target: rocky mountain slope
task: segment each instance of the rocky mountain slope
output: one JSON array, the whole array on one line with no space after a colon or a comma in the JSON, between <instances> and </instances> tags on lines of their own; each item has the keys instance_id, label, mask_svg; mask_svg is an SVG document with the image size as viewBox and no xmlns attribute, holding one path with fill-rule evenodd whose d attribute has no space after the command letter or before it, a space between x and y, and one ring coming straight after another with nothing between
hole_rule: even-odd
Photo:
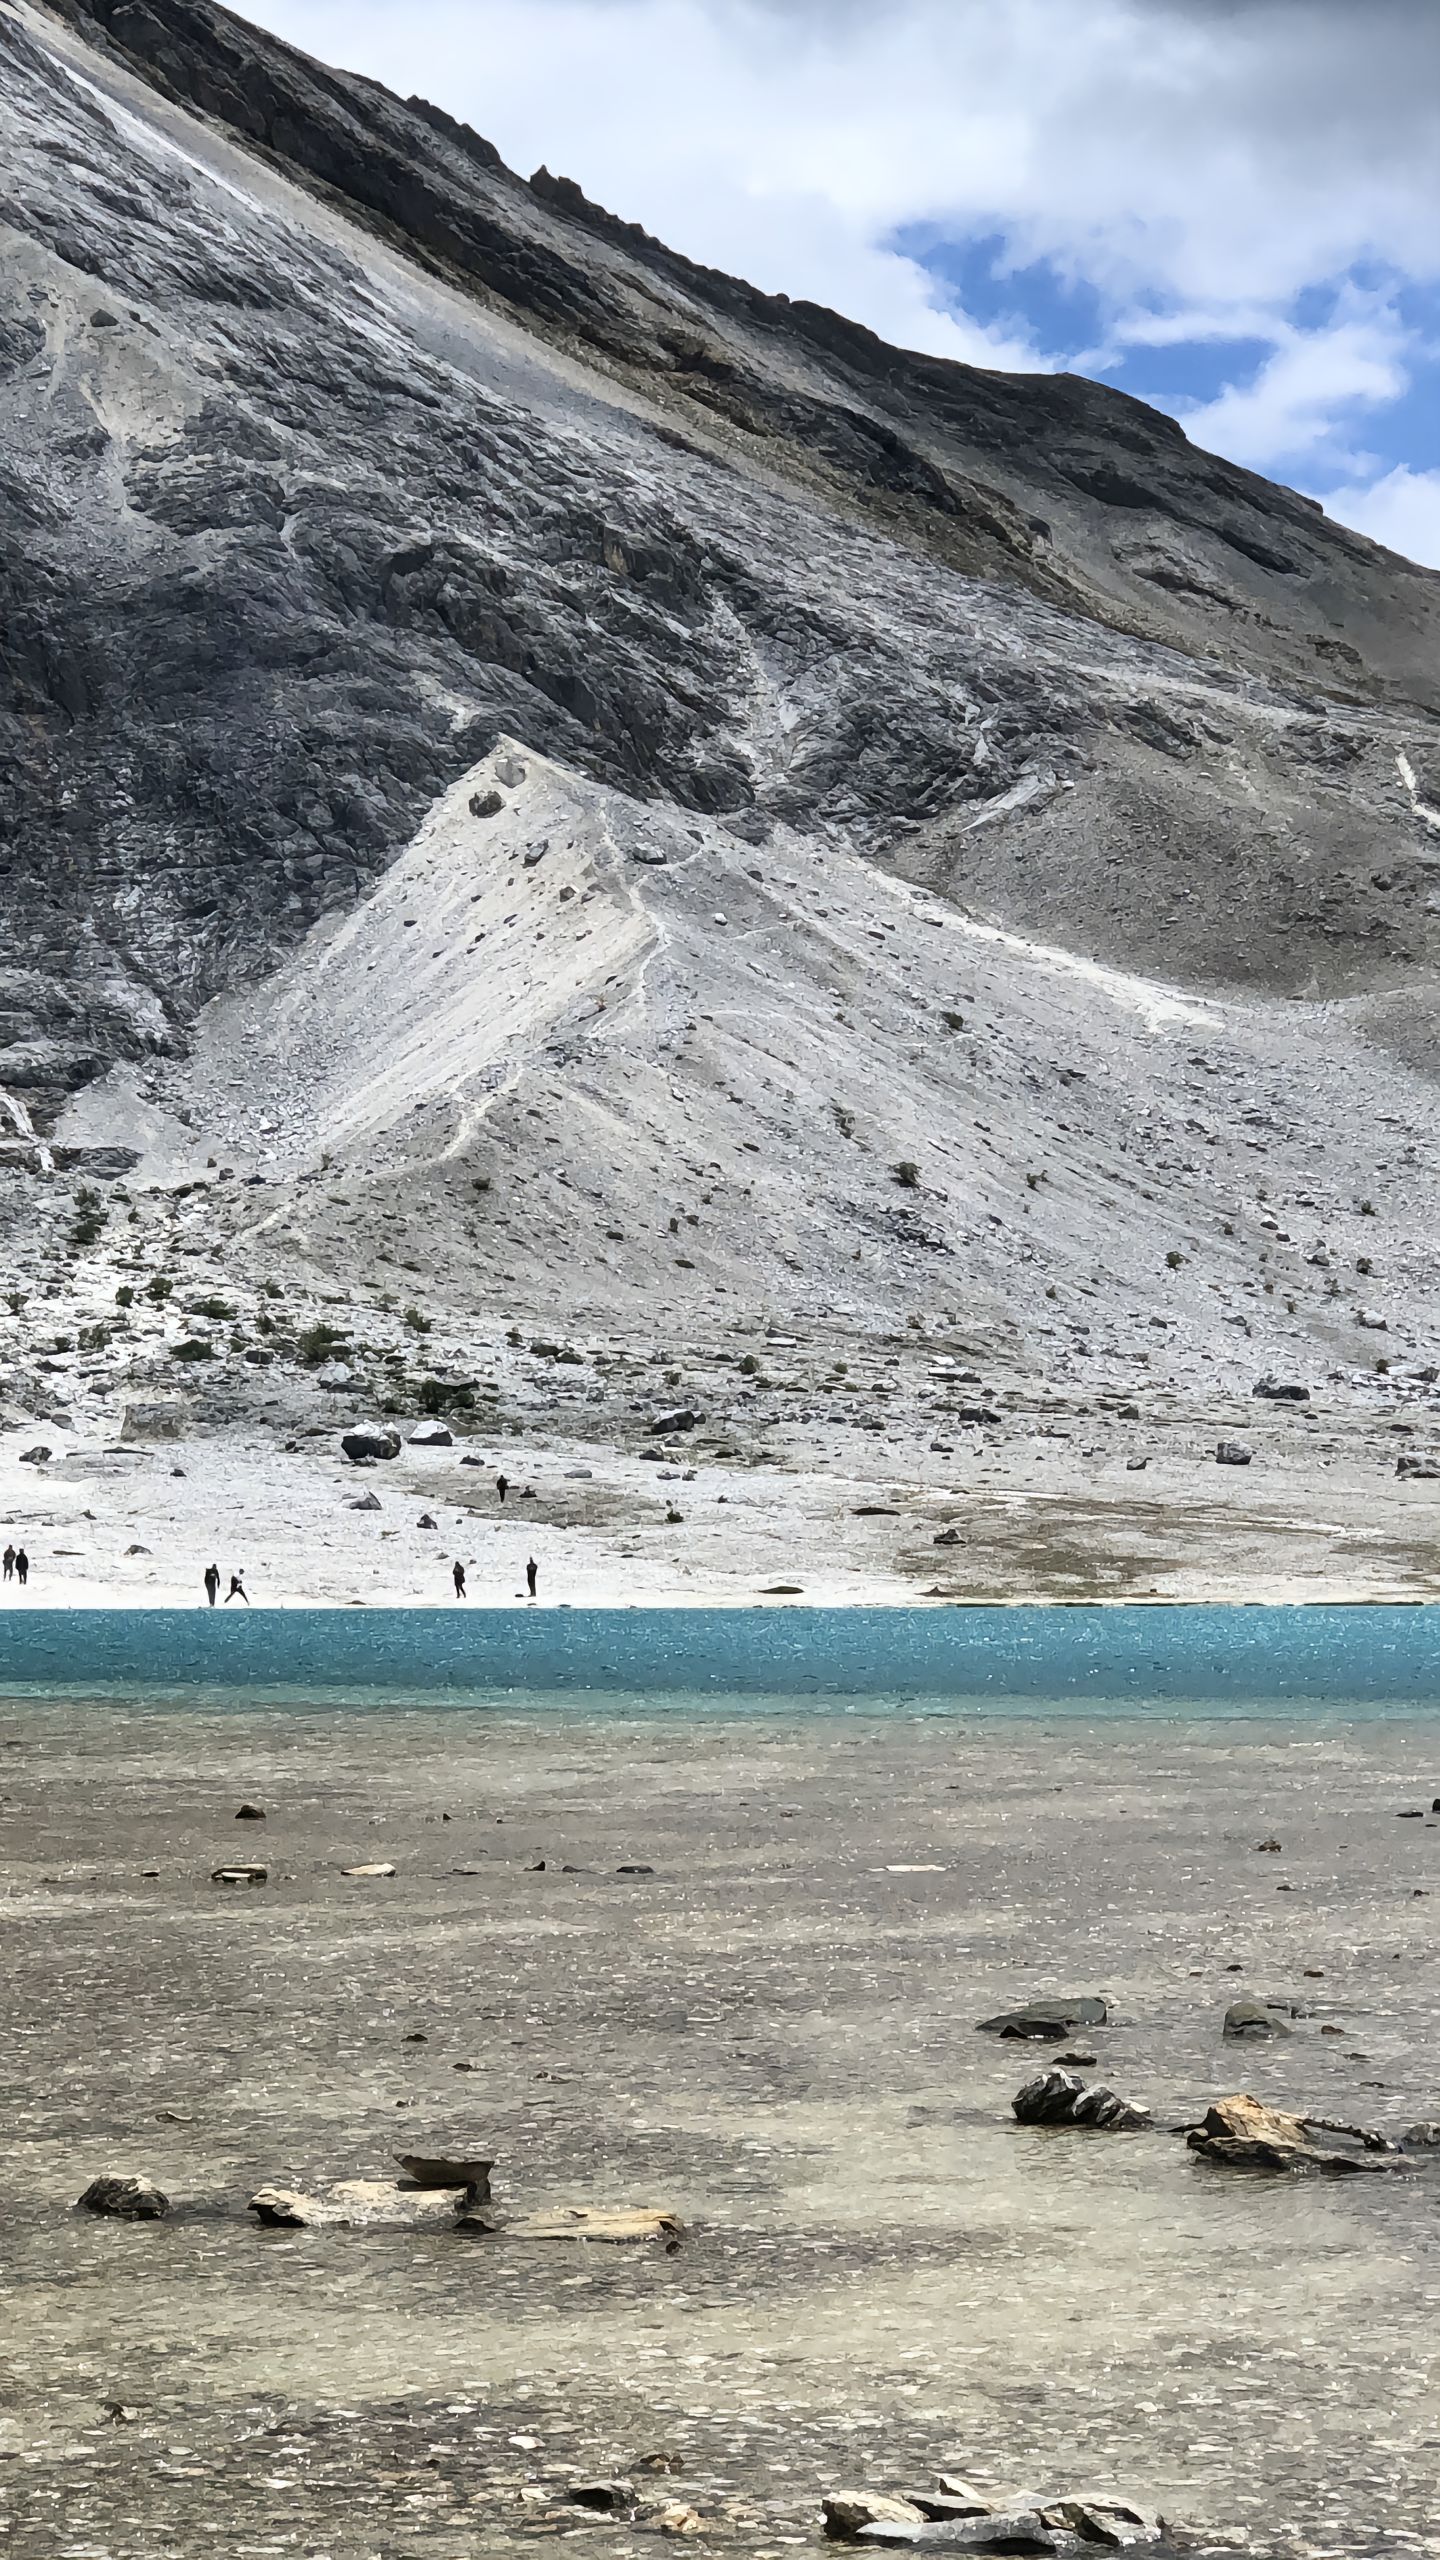
<instances>
[{"instance_id":1,"label":"rocky mountain slope","mask_svg":"<svg viewBox=\"0 0 1440 2560\"><path fill-rule=\"evenodd\" d=\"M980 373L889 350L849 323L693 267L542 172L527 184L443 111L316 65L201 0L0 8L0 532L0 1120L6 1398L17 1431L118 1427L148 1404L273 1436L374 1407L474 1409L482 1371L522 1434L562 1415L554 1349L621 1370L574 1385L591 1441L615 1450L657 1418L644 1394L611 1393L632 1358L724 1405L721 1444L806 1416L798 1444L844 1472L847 1347L908 1344L914 1428L999 1448L950 1375L1031 1402L1075 1386L1180 1396L1185 1428L1281 1367L1367 1417L1430 1397L1440 840L1439 580L1328 523L1310 503L1193 449L1173 423L1093 383ZM789 1325L793 1373L772 1408L735 1344ZM885 1437L886 1354L864 1420Z\"/></svg>"}]
</instances>

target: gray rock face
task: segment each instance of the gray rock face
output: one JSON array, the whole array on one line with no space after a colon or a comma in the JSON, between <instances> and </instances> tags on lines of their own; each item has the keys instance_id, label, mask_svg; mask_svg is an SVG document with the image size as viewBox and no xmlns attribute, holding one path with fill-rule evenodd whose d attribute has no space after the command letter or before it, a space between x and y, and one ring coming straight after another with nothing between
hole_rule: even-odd
<instances>
[{"instance_id":1,"label":"gray rock face","mask_svg":"<svg viewBox=\"0 0 1440 2560\"><path fill-rule=\"evenodd\" d=\"M1328 523L1311 503L1191 448L1175 423L1104 387L1071 378L1007 377L899 353L834 315L696 268L542 170L527 184L443 110L321 68L203 0L69 0L56 21L30 11L0 21L0 106L8 141L0 278L0 853L8 935L0 991L0 1082L48 1129L61 1102L111 1062L173 1053L209 995L254 975L376 879L437 797L505 733L599 780L719 818L758 849L777 821L840 834L877 860L1048 940L1190 980L1354 991L1435 955L1418 804L1436 800L1440 582ZM410 259L473 297L469 321L386 281ZM330 209L281 211L277 170ZM775 702L763 736L752 719L757 663Z\"/></svg>"}]
</instances>

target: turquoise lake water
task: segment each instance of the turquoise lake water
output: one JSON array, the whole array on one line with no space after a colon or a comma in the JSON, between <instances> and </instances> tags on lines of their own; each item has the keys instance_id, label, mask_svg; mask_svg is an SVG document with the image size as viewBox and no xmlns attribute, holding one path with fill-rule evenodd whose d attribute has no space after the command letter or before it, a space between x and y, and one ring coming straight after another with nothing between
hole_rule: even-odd
<instances>
[{"instance_id":1,"label":"turquoise lake water","mask_svg":"<svg viewBox=\"0 0 1440 2560\"><path fill-rule=\"evenodd\" d=\"M261 1610L237 1618L203 1610L0 1611L0 1691L15 1695L153 1695L368 1703L493 1697L514 1705L636 1703L687 1711L718 1707L949 1704L991 1708L1191 1705L1225 1712L1319 1705L1440 1705L1440 1610L1421 1607L1147 1607L1143 1608L466 1610Z\"/></svg>"}]
</instances>

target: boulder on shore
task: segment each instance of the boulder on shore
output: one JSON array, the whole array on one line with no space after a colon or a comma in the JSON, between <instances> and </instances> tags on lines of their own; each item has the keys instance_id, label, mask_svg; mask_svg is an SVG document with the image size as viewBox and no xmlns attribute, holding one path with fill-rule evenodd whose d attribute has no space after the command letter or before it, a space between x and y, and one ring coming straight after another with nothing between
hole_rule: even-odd
<instances>
[{"instance_id":1,"label":"boulder on shore","mask_svg":"<svg viewBox=\"0 0 1440 2560\"><path fill-rule=\"evenodd\" d=\"M401 1447L399 1434L380 1425L355 1427L343 1434L341 1444L343 1452L352 1464L363 1464L377 1460L391 1460L399 1455Z\"/></svg>"}]
</instances>

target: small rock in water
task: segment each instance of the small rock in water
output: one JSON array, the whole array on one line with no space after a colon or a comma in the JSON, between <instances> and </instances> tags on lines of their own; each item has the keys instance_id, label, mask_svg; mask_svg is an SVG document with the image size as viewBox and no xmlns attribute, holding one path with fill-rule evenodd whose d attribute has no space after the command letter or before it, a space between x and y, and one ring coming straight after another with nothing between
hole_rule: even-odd
<instances>
[{"instance_id":1,"label":"small rock in water","mask_svg":"<svg viewBox=\"0 0 1440 2560\"><path fill-rule=\"evenodd\" d=\"M868 2525L884 2522L920 2524L925 2520L921 2509L907 2499L882 2495L864 2490L827 2494L822 2499L825 2535L830 2539L855 2540Z\"/></svg>"},{"instance_id":2,"label":"small rock in water","mask_svg":"<svg viewBox=\"0 0 1440 2560\"><path fill-rule=\"evenodd\" d=\"M624 2512L636 2503L635 2483L627 2479L590 2479L571 2482L564 2492L566 2502L595 2512L611 2514Z\"/></svg>"},{"instance_id":3,"label":"small rock in water","mask_svg":"<svg viewBox=\"0 0 1440 2560\"><path fill-rule=\"evenodd\" d=\"M351 1878L392 1878L396 1873L396 1866L390 1862L369 1862L343 1868L339 1871L343 1876Z\"/></svg>"},{"instance_id":4,"label":"small rock in water","mask_svg":"<svg viewBox=\"0 0 1440 2560\"><path fill-rule=\"evenodd\" d=\"M1073 2073L1057 2068L1041 2074L1023 2086L1012 2102L1014 2115L1021 2124L1060 2125L1109 2130L1148 2129L1151 2119L1149 2110L1126 2101L1105 2086L1084 2084Z\"/></svg>"},{"instance_id":5,"label":"small rock in water","mask_svg":"<svg viewBox=\"0 0 1440 2560\"><path fill-rule=\"evenodd\" d=\"M262 2187L249 2199L249 2208L264 2227L417 2228L451 2227L457 2219L457 2198L454 2192L403 2188L397 2181L354 2180L337 2183L324 2196L311 2196L303 2191L275 2186Z\"/></svg>"},{"instance_id":6,"label":"small rock in water","mask_svg":"<svg viewBox=\"0 0 1440 2560\"><path fill-rule=\"evenodd\" d=\"M413 2153L398 2155L400 2165L420 2189L465 2189L474 2201L488 2202L490 2198L490 2175L495 2164L492 2159Z\"/></svg>"},{"instance_id":7,"label":"small rock in water","mask_svg":"<svg viewBox=\"0 0 1440 2560\"><path fill-rule=\"evenodd\" d=\"M379 1512L382 1507L380 1500L373 1492L369 1492L365 1496L348 1501L347 1507L358 1512Z\"/></svg>"},{"instance_id":8,"label":"small rock in water","mask_svg":"<svg viewBox=\"0 0 1440 2560\"><path fill-rule=\"evenodd\" d=\"M1251 1465L1253 1454L1249 1448L1236 1440L1222 1440L1216 1448L1215 1457L1218 1464L1242 1467Z\"/></svg>"},{"instance_id":9,"label":"small rock in water","mask_svg":"<svg viewBox=\"0 0 1440 2560\"><path fill-rule=\"evenodd\" d=\"M453 1446L453 1435L445 1425L436 1422L422 1425L409 1435L409 1445L413 1447L430 1448L447 1448Z\"/></svg>"},{"instance_id":10,"label":"small rock in water","mask_svg":"<svg viewBox=\"0 0 1440 2560\"><path fill-rule=\"evenodd\" d=\"M951 2520L992 2514L997 2508L1022 2502L984 2491L963 2477L942 2472L938 2474L939 2492L918 2491L914 2493L914 2502L928 2520Z\"/></svg>"},{"instance_id":11,"label":"small rock in water","mask_svg":"<svg viewBox=\"0 0 1440 2560\"><path fill-rule=\"evenodd\" d=\"M1315 2172L1331 2175L1383 2172L1399 2165L1394 2157L1380 2158L1369 2152L1352 2154L1320 2151L1313 2145L1307 2123L1298 2116L1267 2107L1248 2095L1241 2094L1214 2102L1200 2125L1188 2133L1189 2148L1214 2165L1269 2172Z\"/></svg>"},{"instance_id":12,"label":"small rock in water","mask_svg":"<svg viewBox=\"0 0 1440 2560\"><path fill-rule=\"evenodd\" d=\"M77 2207L101 2216L131 2220L163 2219L171 2210L170 2200L149 2178L106 2174L94 2179L77 2201Z\"/></svg>"},{"instance_id":13,"label":"small rock in water","mask_svg":"<svg viewBox=\"0 0 1440 2560\"><path fill-rule=\"evenodd\" d=\"M266 1819L265 1810L247 1801L237 1811L235 1819L245 1821L256 1821Z\"/></svg>"},{"instance_id":14,"label":"small rock in water","mask_svg":"<svg viewBox=\"0 0 1440 2560\"><path fill-rule=\"evenodd\" d=\"M1163 2517L1117 2499L1094 2495L1086 2497L1062 2499L1044 2510L1045 2522L1079 2535L1084 2542L1124 2549L1159 2542L1166 2529Z\"/></svg>"},{"instance_id":15,"label":"small rock in water","mask_svg":"<svg viewBox=\"0 0 1440 2560\"><path fill-rule=\"evenodd\" d=\"M256 1863L236 1863L219 1867L210 1874L212 1883L230 1886L264 1886L268 1880L268 1866Z\"/></svg>"},{"instance_id":16,"label":"small rock in water","mask_svg":"<svg viewBox=\"0 0 1440 2560\"><path fill-rule=\"evenodd\" d=\"M1232 2004L1226 2011L1223 2024L1223 2036L1232 2039L1262 2039L1290 2034L1292 2028L1269 2005L1256 2001L1243 2001Z\"/></svg>"},{"instance_id":17,"label":"small rock in water","mask_svg":"<svg viewBox=\"0 0 1440 2560\"><path fill-rule=\"evenodd\" d=\"M659 2241L672 2253L678 2248L686 2227L673 2212L660 2208L593 2208L562 2206L552 2211L533 2214L508 2225L511 2236L531 2240L597 2242L632 2244Z\"/></svg>"}]
</instances>

